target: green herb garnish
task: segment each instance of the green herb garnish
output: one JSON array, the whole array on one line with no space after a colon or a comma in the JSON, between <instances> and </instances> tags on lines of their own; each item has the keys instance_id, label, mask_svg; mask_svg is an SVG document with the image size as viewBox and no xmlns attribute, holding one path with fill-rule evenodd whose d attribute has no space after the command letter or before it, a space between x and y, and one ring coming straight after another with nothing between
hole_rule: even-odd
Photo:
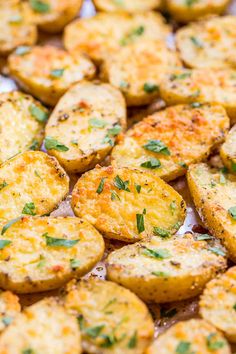
<instances>
[{"instance_id":1,"label":"green herb garnish","mask_svg":"<svg viewBox=\"0 0 236 354\"><path fill-rule=\"evenodd\" d=\"M33 202L28 202L30 203L26 203L22 211L22 214L32 215L32 216L36 215L35 208L36 210L36 208Z\"/></svg>"},{"instance_id":2,"label":"green herb garnish","mask_svg":"<svg viewBox=\"0 0 236 354\"><path fill-rule=\"evenodd\" d=\"M230 215L235 221L236 219L236 206L234 206L228 209L229 216Z\"/></svg>"},{"instance_id":3,"label":"green herb garnish","mask_svg":"<svg viewBox=\"0 0 236 354\"><path fill-rule=\"evenodd\" d=\"M66 69L53 69L52 71L51 69L50 76L54 78L58 78L62 77L65 70Z\"/></svg>"},{"instance_id":4,"label":"green herb garnish","mask_svg":"<svg viewBox=\"0 0 236 354\"><path fill-rule=\"evenodd\" d=\"M166 249L154 249L146 248L143 250L143 254L150 257L162 260L163 259L170 258L171 256L170 252Z\"/></svg>"},{"instance_id":5,"label":"green herb garnish","mask_svg":"<svg viewBox=\"0 0 236 354\"><path fill-rule=\"evenodd\" d=\"M151 158L151 159L141 164L140 166L143 167L150 169L156 169L160 167L161 165L161 164L160 160L155 158Z\"/></svg>"},{"instance_id":6,"label":"green herb garnish","mask_svg":"<svg viewBox=\"0 0 236 354\"><path fill-rule=\"evenodd\" d=\"M8 240L6 240L0 239L0 250L4 249L4 248L12 243L12 241Z\"/></svg>"},{"instance_id":7,"label":"green herb garnish","mask_svg":"<svg viewBox=\"0 0 236 354\"><path fill-rule=\"evenodd\" d=\"M123 190L129 192L130 192L130 189L128 187L129 183L128 179L127 181L123 181L119 176L118 174L114 179L114 186L118 188L119 190Z\"/></svg>"},{"instance_id":8,"label":"green herb garnish","mask_svg":"<svg viewBox=\"0 0 236 354\"><path fill-rule=\"evenodd\" d=\"M190 353L191 343L189 342L181 341L177 346L175 352L177 354L193 354L193 352Z\"/></svg>"},{"instance_id":9,"label":"green herb garnish","mask_svg":"<svg viewBox=\"0 0 236 354\"><path fill-rule=\"evenodd\" d=\"M137 345L137 332L136 330L130 339L127 346L129 349L132 349L136 347Z\"/></svg>"},{"instance_id":10,"label":"green herb garnish","mask_svg":"<svg viewBox=\"0 0 236 354\"><path fill-rule=\"evenodd\" d=\"M217 247L209 247L208 250L209 250L217 255L224 256L226 255L224 251L221 249Z\"/></svg>"},{"instance_id":11,"label":"green herb garnish","mask_svg":"<svg viewBox=\"0 0 236 354\"><path fill-rule=\"evenodd\" d=\"M76 269L80 266L81 262L77 259L71 259L70 261L70 265L72 270Z\"/></svg>"},{"instance_id":12,"label":"green herb garnish","mask_svg":"<svg viewBox=\"0 0 236 354\"><path fill-rule=\"evenodd\" d=\"M45 139L45 146L46 150L55 150L64 152L69 150L69 148L61 143L55 139L49 136L48 135Z\"/></svg>"},{"instance_id":13,"label":"green herb garnish","mask_svg":"<svg viewBox=\"0 0 236 354\"><path fill-rule=\"evenodd\" d=\"M96 191L97 194L101 194L104 188L105 180L105 178L101 178L101 180L98 187Z\"/></svg>"},{"instance_id":14,"label":"green herb garnish","mask_svg":"<svg viewBox=\"0 0 236 354\"><path fill-rule=\"evenodd\" d=\"M159 90L159 86L155 84L147 82L146 82L143 87L143 90L147 93L152 93Z\"/></svg>"},{"instance_id":15,"label":"green herb garnish","mask_svg":"<svg viewBox=\"0 0 236 354\"><path fill-rule=\"evenodd\" d=\"M75 240L73 240L58 238L51 237L47 234L49 233L46 233L41 236L46 238L46 245L52 247L63 247L70 248L77 244L79 241L79 239Z\"/></svg>"},{"instance_id":16,"label":"green herb garnish","mask_svg":"<svg viewBox=\"0 0 236 354\"><path fill-rule=\"evenodd\" d=\"M49 114L38 106L34 104L32 104L29 106L29 110L31 114L37 121L42 122L46 122L47 118L48 120Z\"/></svg>"},{"instance_id":17,"label":"green herb garnish","mask_svg":"<svg viewBox=\"0 0 236 354\"><path fill-rule=\"evenodd\" d=\"M170 232L168 230L158 227L154 227L153 230L154 235L159 236L163 238L169 237L170 236Z\"/></svg>"},{"instance_id":18,"label":"green herb garnish","mask_svg":"<svg viewBox=\"0 0 236 354\"><path fill-rule=\"evenodd\" d=\"M138 194L141 192L141 185L139 185L135 184L135 188Z\"/></svg>"},{"instance_id":19,"label":"green herb garnish","mask_svg":"<svg viewBox=\"0 0 236 354\"><path fill-rule=\"evenodd\" d=\"M0 184L0 191L7 186L8 186L7 182L5 180L1 183Z\"/></svg>"},{"instance_id":20,"label":"green herb garnish","mask_svg":"<svg viewBox=\"0 0 236 354\"><path fill-rule=\"evenodd\" d=\"M216 335L216 333L213 333L206 337L207 345L208 349L213 351L221 348L224 347L225 343L226 342L214 340L214 338Z\"/></svg>"},{"instance_id":21,"label":"green herb garnish","mask_svg":"<svg viewBox=\"0 0 236 354\"><path fill-rule=\"evenodd\" d=\"M29 53L31 49L31 47L27 46L20 46L18 47L17 47L14 53L17 55L22 56Z\"/></svg>"},{"instance_id":22,"label":"green herb garnish","mask_svg":"<svg viewBox=\"0 0 236 354\"><path fill-rule=\"evenodd\" d=\"M12 225L16 223L22 219L22 216L15 218L11 220L3 226L2 230L1 231L1 235L5 234L5 233Z\"/></svg>"},{"instance_id":23,"label":"green herb garnish","mask_svg":"<svg viewBox=\"0 0 236 354\"><path fill-rule=\"evenodd\" d=\"M50 11L50 5L47 3L41 0L29 0L30 5L33 10L39 13L46 13Z\"/></svg>"},{"instance_id":24,"label":"green herb garnish","mask_svg":"<svg viewBox=\"0 0 236 354\"><path fill-rule=\"evenodd\" d=\"M170 150L168 148L162 141L158 140L149 140L144 146L143 144L143 148L149 151L154 151L152 152L160 153L164 155L170 155Z\"/></svg>"},{"instance_id":25,"label":"green herb garnish","mask_svg":"<svg viewBox=\"0 0 236 354\"><path fill-rule=\"evenodd\" d=\"M105 120L96 118L93 118L89 119L89 126L93 128L97 128L99 129L103 128L108 124Z\"/></svg>"}]
</instances>

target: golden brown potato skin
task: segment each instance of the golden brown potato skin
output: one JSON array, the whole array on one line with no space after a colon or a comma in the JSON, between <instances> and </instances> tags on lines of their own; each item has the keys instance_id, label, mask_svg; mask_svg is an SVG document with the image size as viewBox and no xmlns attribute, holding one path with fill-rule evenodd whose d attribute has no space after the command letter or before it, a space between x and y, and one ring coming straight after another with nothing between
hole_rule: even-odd
<instances>
[{"instance_id":1,"label":"golden brown potato skin","mask_svg":"<svg viewBox=\"0 0 236 354\"><path fill-rule=\"evenodd\" d=\"M125 0L118 1L110 0L93 0L94 3L96 7L99 11L109 12L124 11L131 13L140 12L146 11L159 8L161 4L160 0Z\"/></svg>"},{"instance_id":2,"label":"golden brown potato skin","mask_svg":"<svg viewBox=\"0 0 236 354\"><path fill-rule=\"evenodd\" d=\"M135 168L147 172L147 168L140 165L153 158L158 159L161 164L159 168L148 170L152 173L168 181L172 180L186 173L187 167L193 163L206 159L214 147L224 140L225 135L229 128L229 119L223 107L209 104L196 108L190 105L177 105L155 113L144 119L129 130L127 132L116 147L112 150L112 165L119 167L124 167ZM157 152L152 150L148 150L144 147L152 141L161 141L169 150L168 155L166 150Z\"/></svg>"},{"instance_id":3,"label":"golden brown potato skin","mask_svg":"<svg viewBox=\"0 0 236 354\"><path fill-rule=\"evenodd\" d=\"M228 168L232 174L236 172L236 125L234 125L226 137L224 144L222 144L220 151L220 155L223 162L227 169Z\"/></svg>"},{"instance_id":4,"label":"golden brown potato skin","mask_svg":"<svg viewBox=\"0 0 236 354\"><path fill-rule=\"evenodd\" d=\"M232 123L236 122L236 71L228 69L210 69L205 68L199 69L192 69L176 68L166 75L160 86L160 97L169 105L192 103L195 105L200 107L202 103L213 103L221 105L224 107Z\"/></svg>"},{"instance_id":5,"label":"golden brown potato skin","mask_svg":"<svg viewBox=\"0 0 236 354\"><path fill-rule=\"evenodd\" d=\"M230 213L230 208L236 206L236 198L235 194L236 182L236 176L231 174L224 174L216 169L212 169L205 164L198 164L190 166L187 176L190 192L197 210L203 221L205 226L212 232L212 234L221 240L228 252L230 258L235 262L236 258L236 222Z\"/></svg>"},{"instance_id":6,"label":"golden brown potato skin","mask_svg":"<svg viewBox=\"0 0 236 354\"><path fill-rule=\"evenodd\" d=\"M91 61L82 55L72 56L64 50L48 45L41 47L39 46L31 47L27 53L23 55L17 55L16 51L8 59L8 68L10 73L23 89L39 99L46 104L54 107L62 95L75 83L87 79L92 79L95 74L95 67Z\"/></svg>"},{"instance_id":7,"label":"golden brown potato skin","mask_svg":"<svg viewBox=\"0 0 236 354\"><path fill-rule=\"evenodd\" d=\"M110 166L102 168L98 167L84 174L78 181L72 193L72 206L76 215L83 218L95 226L106 238L116 239L132 243L145 238L150 238L153 234L153 227L158 226L168 230L170 234L175 233L182 223L185 217L185 203L181 196L170 186L159 178L150 173L127 168L115 168ZM144 230L138 227L138 220L139 218L144 220ZM173 201L176 207L174 213L170 206ZM140 193L137 190L137 186L141 187ZM120 179L126 183L123 185ZM101 188L100 183L105 185ZM99 185L102 190L100 193L99 189Z\"/></svg>"}]
</instances>

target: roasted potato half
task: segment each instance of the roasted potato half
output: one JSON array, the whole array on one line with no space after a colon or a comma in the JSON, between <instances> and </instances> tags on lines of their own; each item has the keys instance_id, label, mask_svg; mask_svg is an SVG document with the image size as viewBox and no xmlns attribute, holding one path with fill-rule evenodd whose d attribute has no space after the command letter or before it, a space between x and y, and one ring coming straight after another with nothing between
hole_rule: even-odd
<instances>
[{"instance_id":1,"label":"roasted potato half","mask_svg":"<svg viewBox=\"0 0 236 354\"><path fill-rule=\"evenodd\" d=\"M149 170L152 173L168 181L185 174L188 166L195 162L205 159L210 153L212 149L225 139L224 137L229 128L229 119L223 107L209 104L210 105L203 105L197 108L191 105L177 105L158 112L145 118L140 122L134 125L124 136L116 147L112 150L112 165L119 167L126 167L139 169L145 171Z\"/></svg>"},{"instance_id":2,"label":"roasted potato half","mask_svg":"<svg viewBox=\"0 0 236 354\"><path fill-rule=\"evenodd\" d=\"M46 104L54 106L71 85L84 79L91 79L95 73L95 68L91 61L82 55L78 54L74 57L65 51L56 47L47 45L43 47L37 46L29 48L25 54L18 54L18 50L10 56L8 60L8 68L10 73L23 89L36 97Z\"/></svg>"},{"instance_id":3,"label":"roasted potato half","mask_svg":"<svg viewBox=\"0 0 236 354\"><path fill-rule=\"evenodd\" d=\"M148 40L144 42L137 42L121 48L118 52L106 58L102 67L102 78L108 81L114 86L120 89L124 95L128 106L138 106L151 103L153 100L159 96L159 86L165 75L170 69L170 67L181 65L176 52L168 49L166 43L161 41Z\"/></svg>"},{"instance_id":4,"label":"roasted potato half","mask_svg":"<svg viewBox=\"0 0 236 354\"><path fill-rule=\"evenodd\" d=\"M17 353L22 354L34 353L41 354L80 354L82 351L80 333L76 319L67 313L64 307L60 304L58 300L53 298L46 298L31 306L26 308L5 331L0 338L0 352L3 354Z\"/></svg>"},{"instance_id":5,"label":"roasted potato half","mask_svg":"<svg viewBox=\"0 0 236 354\"><path fill-rule=\"evenodd\" d=\"M201 107L201 103L213 103L221 105L226 109L226 111L232 122L236 122L236 71L227 69L192 69L176 68L166 75L160 86L160 97L169 105L188 103L192 103L192 107Z\"/></svg>"},{"instance_id":6,"label":"roasted potato half","mask_svg":"<svg viewBox=\"0 0 236 354\"><path fill-rule=\"evenodd\" d=\"M0 5L0 55L7 55L18 46L26 46L35 44L37 40L37 29L31 18L28 13L27 8L23 2L16 2L3 1Z\"/></svg>"},{"instance_id":7,"label":"roasted potato half","mask_svg":"<svg viewBox=\"0 0 236 354\"><path fill-rule=\"evenodd\" d=\"M21 220L11 225L1 222L0 226L1 230L0 243L1 248L0 265L0 288L14 291L18 293L25 293L40 292L58 288L74 277L78 278L89 272L103 256L104 250L104 242L102 237L95 228L85 221L74 217L45 218L24 216Z\"/></svg>"},{"instance_id":8,"label":"roasted potato half","mask_svg":"<svg viewBox=\"0 0 236 354\"><path fill-rule=\"evenodd\" d=\"M20 313L21 309L21 305L20 305L18 296L17 296L9 291L1 291L0 294L0 333L13 322L14 318Z\"/></svg>"},{"instance_id":9,"label":"roasted potato half","mask_svg":"<svg viewBox=\"0 0 236 354\"><path fill-rule=\"evenodd\" d=\"M126 168L115 168L110 166L102 168L99 167L84 174L78 181L72 193L72 206L76 215L83 218L95 226L106 238L116 239L128 242L135 242L141 239L148 238L152 236L156 227L166 229L171 234L176 232L184 221L185 215L185 203L181 196L170 186L159 178L150 173Z\"/></svg>"},{"instance_id":10,"label":"roasted potato half","mask_svg":"<svg viewBox=\"0 0 236 354\"><path fill-rule=\"evenodd\" d=\"M65 298L65 305L66 309L76 316L79 321L82 335L82 345L83 349L86 353L119 354L142 354L144 350L149 344L152 338L154 331L154 325L150 314L145 304L134 294L128 290L112 282L90 278L89 280L85 280L78 283L72 282L67 286Z\"/></svg>"},{"instance_id":11,"label":"roasted potato half","mask_svg":"<svg viewBox=\"0 0 236 354\"><path fill-rule=\"evenodd\" d=\"M158 8L161 4L161 0L144 0L146 1L140 0L93 0L94 3L96 7L99 11L109 12L124 11L131 13L140 12L146 11Z\"/></svg>"},{"instance_id":12,"label":"roasted potato half","mask_svg":"<svg viewBox=\"0 0 236 354\"><path fill-rule=\"evenodd\" d=\"M81 7L83 0L46 0L42 1L32 0L28 0L29 5L32 15L33 21L38 25L41 30L51 33L57 33L63 30L64 26L70 22L71 20L75 18L79 11Z\"/></svg>"},{"instance_id":13,"label":"roasted potato half","mask_svg":"<svg viewBox=\"0 0 236 354\"><path fill-rule=\"evenodd\" d=\"M49 156L42 152L31 151L19 154L2 164L0 168L0 219L8 219L8 220L20 217L22 214L35 215L44 215L49 213L56 208L59 202L64 199L69 191L69 179L65 172L61 167L55 158Z\"/></svg>"},{"instance_id":14,"label":"roasted potato half","mask_svg":"<svg viewBox=\"0 0 236 354\"><path fill-rule=\"evenodd\" d=\"M143 13L134 14L122 13L99 13L90 18L79 19L66 26L64 34L64 45L67 50L86 53L94 60L99 63L112 53L118 51L123 47L135 42L145 41L149 39L158 40L166 40L172 29L165 23L164 19L160 14L152 12L145 12Z\"/></svg>"},{"instance_id":15,"label":"roasted potato half","mask_svg":"<svg viewBox=\"0 0 236 354\"><path fill-rule=\"evenodd\" d=\"M164 229L156 228L154 233L160 237L153 237L150 242L141 243L125 246L112 252L108 257L106 261L108 279L117 283L129 289L135 293L146 302L151 302L164 303L182 300L196 296L201 293L206 283L210 280L215 277L217 273L226 269L227 262L223 255L223 250L219 248L210 247L207 242L201 239L201 235L199 235L200 241L189 234L184 237L179 237L172 239L168 239L169 233Z\"/></svg>"},{"instance_id":16,"label":"roasted potato half","mask_svg":"<svg viewBox=\"0 0 236 354\"><path fill-rule=\"evenodd\" d=\"M214 326L203 320L197 319L193 319L186 321L177 323L170 328L163 334L159 336L145 353L146 354L170 354L183 353L210 354L214 353L217 354L231 354L231 350L229 345L221 333L216 330Z\"/></svg>"},{"instance_id":17,"label":"roasted potato half","mask_svg":"<svg viewBox=\"0 0 236 354\"><path fill-rule=\"evenodd\" d=\"M126 126L126 111L125 102L123 97L119 90L108 84L86 82L82 82L75 85L62 97L53 112L46 126L46 132L45 147L50 154L55 156L62 165L67 171L76 173L85 171L92 168L106 157L111 150L116 141L118 134L124 130Z\"/></svg>"},{"instance_id":18,"label":"roasted potato half","mask_svg":"<svg viewBox=\"0 0 236 354\"><path fill-rule=\"evenodd\" d=\"M176 38L177 47L180 53L181 58L187 66L194 68L236 68L236 25L235 16L224 16L222 17L215 17L192 23L187 26L182 28L177 31Z\"/></svg>"},{"instance_id":19,"label":"roasted potato half","mask_svg":"<svg viewBox=\"0 0 236 354\"><path fill-rule=\"evenodd\" d=\"M167 0L166 2L167 10L175 20L182 23L186 23L191 21L195 21L200 18L207 15L216 14L220 15L224 12L230 0L197 0L199 1L191 0Z\"/></svg>"},{"instance_id":20,"label":"roasted potato half","mask_svg":"<svg viewBox=\"0 0 236 354\"><path fill-rule=\"evenodd\" d=\"M196 208L206 227L211 231L213 235L220 239L223 243L227 250L230 258L234 261L236 261L236 196L235 192L236 188L236 176L234 175L225 173L221 170L212 169L204 163L190 166L187 176L189 188Z\"/></svg>"},{"instance_id":21,"label":"roasted potato half","mask_svg":"<svg viewBox=\"0 0 236 354\"><path fill-rule=\"evenodd\" d=\"M28 149L35 150L39 149L43 140L44 134L44 126L49 114L48 110L30 96L17 91L6 93L0 93L0 105L1 109L0 113L1 117L0 122L0 165L13 156Z\"/></svg>"},{"instance_id":22,"label":"roasted potato half","mask_svg":"<svg viewBox=\"0 0 236 354\"><path fill-rule=\"evenodd\" d=\"M217 278L210 281L207 285L201 297L200 304L200 313L203 318L212 324L218 329L223 332L230 342L236 342L236 291L235 293L236 285L236 267L234 266L225 273Z\"/></svg>"},{"instance_id":23,"label":"roasted potato half","mask_svg":"<svg viewBox=\"0 0 236 354\"><path fill-rule=\"evenodd\" d=\"M235 173L236 171L236 125L234 125L226 137L226 139L223 145L221 146L220 153L221 158L224 164L231 172Z\"/></svg>"}]
</instances>

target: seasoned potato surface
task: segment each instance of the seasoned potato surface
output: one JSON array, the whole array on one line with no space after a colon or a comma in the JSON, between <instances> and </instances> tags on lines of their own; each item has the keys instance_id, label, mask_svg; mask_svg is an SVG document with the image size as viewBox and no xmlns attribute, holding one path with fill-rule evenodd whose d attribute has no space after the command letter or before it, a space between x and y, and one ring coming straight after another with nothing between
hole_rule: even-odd
<instances>
[{"instance_id":1,"label":"seasoned potato surface","mask_svg":"<svg viewBox=\"0 0 236 354\"><path fill-rule=\"evenodd\" d=\"M37 46L29 48L28 52L23 55L18 55L16 52L9 57L8 66L10 73L24 90L32 94L46 104L51 105L55 105L60 98L72 84L80 81L86 78L88 79L93 77L95 73L95 68L91 61L83 56L78 54L74 57L63 50L49 45L43 47Z\"/></svg>"},{"instance_id":2,"label":"seasoned potato surface","mask_svg":"<svg viewBox=\"0 0 236 354\"><path fill-rule=\"evenodd\" d=\"M198 164L190 166L188 173L188 183L193 200L198 212L203 220L205 226L211 231L213 235L220 239L221 239L229 254L230 258L234 261L236 260L236 186L236 176L234 175L225 173L221 170L212 169L205 164Z\"/></svg>"},{"instance_id":3,"label":"seasoned potato surface","mask_svg":"<svg viewBox=\"0 0 236 354\"><path fill-rule=\"evenodd\" d=\"M221 147L220 151L220 155L224 164L231 172L235 173L236 171L236 125L234 125L227 136L226 135L226 139L224 143Z\"/></svg>"},{"instance_id":4,"label":"seasoned potato surface","mask_svg":"<svg viewBox=\"0 0 236 354\"><path fill-rule=\"evenodd\" d=\"M184 221L185 215L185 204L182 198L173 188L157 177L148 172L146 172L124 168L119 169L109 166L110 167L97 168L84 174L78 181L72 193L72 206L76 215L83 218L92 224L103 234L108 238L117 239L129 242L135 242L141 239L150 237L153 233L155 227L165 228L171 234L176 232Z\"/></svg>"},{"instance_id":5,"label":"seasoned potato surface","mask_svg":"<svg viewBox=\"0 0 236 354\"><path fill-rule=\"evenodd\" d=\"M59 164L56 159L53 158L42 152L31 151L19 154L4 163L0 168L0 219L13 219L19 217L23 214L36 215L44 215L50 213L58 204L62 200L63 200L69 191L69 178Z\"/></svg>"},{"instance_id":6,"label":"seasoned potato surface","mask_svg":"<svg viewBox=\"0 0 236 354\"><path fill-rule=\"evenodd\" d=\"M46 126L46 134L45 147L51 155L54 155L66 170L70 172L83 172L92 168L106 157L111 150L119 133L126 127L126 113L125 102L119 90L108 84L103 84L86 82L82 82L73 86L60 100L58 104L55 108Z\"/></svg>"},{"instance_id":7,"label":"seasoned potato surface","mask_svg":"<svg viewBox=\"0 0 236 354\"><path fill-rule=\"evenodd\" d=\"M140 0L94 0L94 3L97 9L101 11L109 12L122 11L126 11L130 13L146 11L158 8L160 6L161 2L160 0L144 0L146 1Z\"/></svg>"},{"instance_id":8,"label":"seasoned potato surface","mask_svg":"<svg viewBox=\"0 0 236 354\"><path fill-rule=\"evenodd\" d=\"M142 354L144 350L149 344L152 338L154 330L154 325L150 314L145 304L134 294L128 290L114 283L90 278L89 280L81 282L77 284L72 282L68 285L65 300L66 309L70 311L76 316L79 321L82 334L82 345L86 353L121 354Z\"/></svg>"},{"instance_id":9,"label":"seasoned potato surface","mask_svg":"<svg viewBox=\"0 0 236 354\"><path fill-rule=\"evenodd\" d=\"M216 105L206 105L196 108L190 105L178 105L166 109L151 115L132 127L125 135L118 145L112 150L112 163L114 166L136 168L144 171L148 171L168 181L185 174L188 166L193 163L205 159L214 147L223 141L225 135L229 127L229 120L223 107Z\"/></svg>"},{"instance_id":10,"label":"seasoned potato surface","mask_svg":"<svg viewBox=\"0 0 236 354\"><path fill-rule=\"evenodd\" d=\"M19 302L19 298L14 294L9 291L4 291L0 292L0 333L13 322L14 318L20 313L21 309L20 303Z\"/></svg>"}]
</instances>

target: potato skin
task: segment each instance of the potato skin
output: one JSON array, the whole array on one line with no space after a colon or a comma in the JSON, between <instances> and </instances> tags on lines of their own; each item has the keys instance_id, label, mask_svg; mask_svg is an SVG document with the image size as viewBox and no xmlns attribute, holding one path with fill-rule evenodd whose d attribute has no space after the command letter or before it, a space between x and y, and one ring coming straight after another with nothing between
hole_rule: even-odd
<instances>
[{"instance_id":1,"label":"potato skin","mask_svg":"<svg viewBox=\"0 0 236 354\"><path fill-rule=\"evenodd\" d=\"M235 16L224 16L222 17L215 17L192 23L178 30L176 34L176 39L177 49L179 50L181 58L188 67L195 68L226 68L231 69L236 67L235 55L236 51L236 45L235 41L236 31L236 27Z\"/></svg>"},{"instance_id":2,"label":"potato skin","mask_svg":"<svg viewBox=\"0 0 236 354\"><path fill-rule=\"evenodd\" d=\"M159 8L161 4L161 0L127 0L121 1L119 4L119 1L116 2L112 0L93 0L94 4L98 11L111 12L121 11L125 11L131 13L146 11L154 9Z\"/></svg>"},{"instance_id":3,"label":"potato skin","mask_svg":"<svg viewBox=\"0 0 236 354\"><path fill-rule=\"evenodd\" d=\"M224 144L222 144L220 151L220 155L223 162L227 169L228 168L232 174L236 172L235 168L236 164L236 125L234 125L226 137Z\"/></svg>"},{"instance_id":4,"label":"potato skin","mask_svg":"<svg viewBox=\"0 0 236 354\"><path fill-rule=\"evenodd\" d=\"M220 239L227 250L230 258L235 262L236 260L236 221L230 216L229 209L236 205L236 198L234 193L236 186L236 176L229 174L225 174L222 181L222 172L212 169L203 163L190 166L187 176L188 184L195 206L204 224L212 233L216 237Z\"/></svg>"},{"instance_id":5,"label":"potato skin","mask_svg":"<svg viewBox=\"0 0 236 354\"><path fill-rule=\"evenodd\" d=\"M7 328L0 338L0 350L1 354L18 353L23 353L27 350L40 354L69 354L79 354L82 352L81 345L81 338L76 319L65 311L65 309L56 298L46 298L27 308L15 319L14 323Z\"/></svg>"},{"instance_id":6,"label":"potato skin","mask_svg":"<svg viewBox=\"0 0 236 354\"><path fill-rule=\"evenodd\" d=\"M6 93L1 93L0 96L1 118L0 123L0 165L7 160L20 152L23 152L29 149L39 149L43 140L44 134L44 130L43 130L45 123L38 120L32 113L32 108L36 107L36 108L45 113L46 118L48 114L48 110L37 101L33 99L33 97L17 91Z\"/></svg>"},{"instance_id":7,"label":"potato skin","mask_svg":"<svg viewBox=\"0 0 236 354\"><path fill-rule=\"evenodd\" d=\"M31 47L28 53L19 56L15 51L8 59L8 68L10 73L19 84L25 91L29 92L46 104L53 106L57 103L59 99L67 90L71 85L84 79L92 79L95 73L95 67L90 60L81 55L72 56L65 51L56 47L47 45L42 47L39 46ZM56 74L58 70L60 74Z\"/></svg>"},{"instance_id":8,"label":"potato skin","mask_svg":"<svg viewBox=\"0 0 236 354\"><path fill-rule=\"evenodd\" d=\"M136 106L145 105L150 103L159 96L159 86L163 78L170 68L172 66L180 66L181 64L176 52L169 49L168 48L165 42L161 41L148 40L144 42L137 42L121 48L118 52L106 58L102 67L102 78L109 82L114 86L120 89L124 95L128 106Z\"/></svg>"},{"instance_id":9,"label":"potato skin","mask_svg":"<svg viewBox=\"0 0 236 354\"><path fill-rule=\"evenodd\" d=\"M73 52L73 51L85 53L92 59L99 64L109 55L120 50L120 48L134 42L146 41L147 39L160 40L166 40L172 29L166 24L164 19L160 14L149 11L149 12L135 14L121 13L99 13L90 18L78 19L66 26L64 33L64 46L69 52ZM80 32L80 36L76 35Z\"/></svg>"},{"instance_id":10,"label":"potato skin","mask_svg":"<svg viewBox=\"0 0 236 354\"><path fill-rule=\"evenodd\" d=\"M82 5L82 0L48 0L46 2L49 6L49 10L43 13L35 11L32 7L31 10L33 20L39 27L42 30L49 33L58 33L62 31L65 25L67 25L70 21L74 19L79 12Z\"/></svg>"},{"instance_id":11,"label":"potato skin","mask_svg":"<svg viewBox=\"0 0 236 354\"><path fill-rule=\"evenodd\" d=\"M147 117L127 131L124 137L112 151L112 165L119 167L126 167L139 169L143 171L147 171L146 167L140 166L151 158L158 158L161 164L159 168L148 170L152 173L168 181L172 180L186 173L187 167L193 163L206 159L212 149L222 142L229 128L229 120L223 107L210 104L195 108L190 105L177 105L155 113ZM147 150L144 146L152 140L161 141L169 150L169 154Z\"/></svg>"},{"instance_id":12,"label":"potato skin","mask_svg":"<svg viewBox=\"0 0 236 354\"><path fill-rule=\"evenodd\" d=\"M145 354L175 354L178 347L181 343L190 343L190 353L193 349L193 353L206 354L210 354L213 352L219 354L231 354L230 346L229 345L221 333L216 330L214 326L211 325L206 321L198 319L192 319L190 320L176 323L163 334L160 335L154 342L145 352ZM217 348L212 350L209 344L217 343L221 343L222 347Z\"/></svg>"},{"instance_id":13,"label":"potato skin","mask_svg":"<svg viewBox=\"0 0 236 354\"><path fill-rule=\"evenodd\" d=\"M212 280L207 284L205 289L201 297L199 305L200 305L200 313L203 318L212 324L218 329L223 332L230 342L236 342L236 313L235 309L236 297L235 291L236 283L236 268L235 266L228 269L227 272L221 275L217 278Z\"/></svg>"},{"instance_id":14,"label":"potato skin","mask_svg":"<svg viewBox=\"0 0 236 354\"><path fill-rule=\"evenodd\" d=\"M224 12L229 2L228 0L213 0L215 1L209 0L202 0L194 2L190 5L184 0L167 0L166 4L168 12L170 13L173 18L179 22L183 23L187 23L191 21L195 21L204 16L214 14L220 15Z\"/></svg>"},{"instance_id":15,"label":"potato skin","mask_svg":"<svg viewBox=\"0 0 236 354\"><path fill-rule=\"evenodd\" d=\"M111 166L102 168L97 167L93 170L86 173L79 179L72 193L72 207L76 215L85 219L93 225L107 238L116 239L132 243L145 238L150 238L153 233L153 227L160 227L166 229L171 233L175 233L183 222L185 217L185 203L181 196L170 186L160 179L150 173L126 168L115 168ZM129 191L118 189L117 178L120 179L127 184ZM137 215L144 220L144 230L140 232L138 226ZM105 184L100 195L97 191L102 180ZM173 212L170 206L171 202L175 203L176 208ZM137 185L141 186L140 194L137 191Z\"/></svg>"},{"instance_id":16,"label":"potato skin","mask_svg":"<svg viewBox=\"0 0 236 354\"><path fill-rule=\"evenodd\" d=\"M192 103L196 105L198 103L208 103L215 103L223 106L231 120L231 123L236 122L236 106L235 102L236 98L236 71L227 69L208 69L204 68L200 69L191 69L177 68L168 73L160 85L160 96L168 105Z\"/></svg>"},{"instance_id":17,"label":"potato skin","mask_svg":"<svg viewBox=\"0 0 236 354\"><path fill-rule=\"evenodd\" d=\"M19 46L26 46L35 44L37 40L37 29L30 16L27 10L27 6L24 3L4 1L4 2L0 4L0 19L1 17L0 26L0 55L6 56L12 51Z\"/></svg>"},{"instance_id":18,"label":"potato skin","mask_svg":"<svg viewBox=\"0 0 236 354\"><path fill-rule=\"evenodd\" d=\"M1 250L0 265L0 284L1 288L11 290L20 293L30 293L46 291L58 288L63 285L74 277L78 278L89 272L102 258L104 251L104 242L102 237L95 228L85 221L74 217L60 217L56 218L46 217L45 218L24 216L22 219L10 227L4 234L0 236L0 240L7 240L12 242ZM56 246L48 244L48 237L53 240L61 239L66 242L75 242L75 244L70 246ZM0 226L1 230L6 222L1 222ZM25 254L25 249L30 250Z\"/></svg>"},{"instance_id":19,"label":"potato skin","mask_svg":"<svg viewBox=\"0 0 236 354\"><path fill-rule=\"evenodd\" d=\"M128 290L112 282L100 280L93 278L87 280L83 280L78 283L73 282L69 283L66 289L65 302L66 309L80 319L82 336L82 347L85 352L91 354L142 354L144 350L151 342L154 332L154 323L146 305L134 294ZM95 328L101 326L100 333L96 336L89 335L89 328Z\"/></svg>"},{"instance_id":20,"label":"potato skin","mask_svg":"<svg viewBox=\"0 0 236 354\"><path fill-rule=\"evenodd\" d=\"M0 294L0 333L2 333L9 324L11 324L15 317L20 313L21 309L21 305L20 305L18 296L9 291L1 291Z\"/></svg>"},{"instance_id":21,"label":"potato skin","mask_svg":"<svg viewBox=\"0 0 236 354\"><path fill-rule=\"evenodd\" d=\"M217 272L224 271L227 264L225 258L215 254L209 250L207 242L194 240L193 235L189 234L182 238L166 239L164 240L159 237L153 237L151 241L125 246L118 250L113 251L106 260L107 274L108 279L128 288L135 293L146 302L152 302L163 303L182 300L196 296L201 293L206 283L216 276ZM163 259L158 259L144 253L147 250L164 250L168 251L168 257Z\"/></svg>"},{"instance_id":22,"label":"potato skin","mask_svg":"<svg viewBox=\"0 0 236 354\"><path fill-rule=\"evenodd\" d=\"M108 84L87 82L84 81L71 87L59 101L47 123L45 135L56 139L67 147L69 151L59 151L52 149L48 150L48 153L56 157L58 160L67 171L73 173L80 173L92 168L106 157L111 150L116 141L118 133L125 129L126 125L126 109L124 99L120 91ZM113 131L118 127L118 131Z\"/></svg>"},{"instance_id":23,"label":"potato skin","mask_svg":"<svg viewBox=\"0 0 236 354\"><path fill-rule=\"evenodd\" d=\"M0 219L13 219L19 217L22 213L23 208L25 207L26 203L34 203L34 213L38 215L44 215L49 213L56 208L59 203L65 198L69 191L69 179L65 172L61 167L56 159L42 152L36 151L30 151L19 154L2 164L0 168L0 182L1 186L0 195Z\"/></svg>"}]
</instances>

